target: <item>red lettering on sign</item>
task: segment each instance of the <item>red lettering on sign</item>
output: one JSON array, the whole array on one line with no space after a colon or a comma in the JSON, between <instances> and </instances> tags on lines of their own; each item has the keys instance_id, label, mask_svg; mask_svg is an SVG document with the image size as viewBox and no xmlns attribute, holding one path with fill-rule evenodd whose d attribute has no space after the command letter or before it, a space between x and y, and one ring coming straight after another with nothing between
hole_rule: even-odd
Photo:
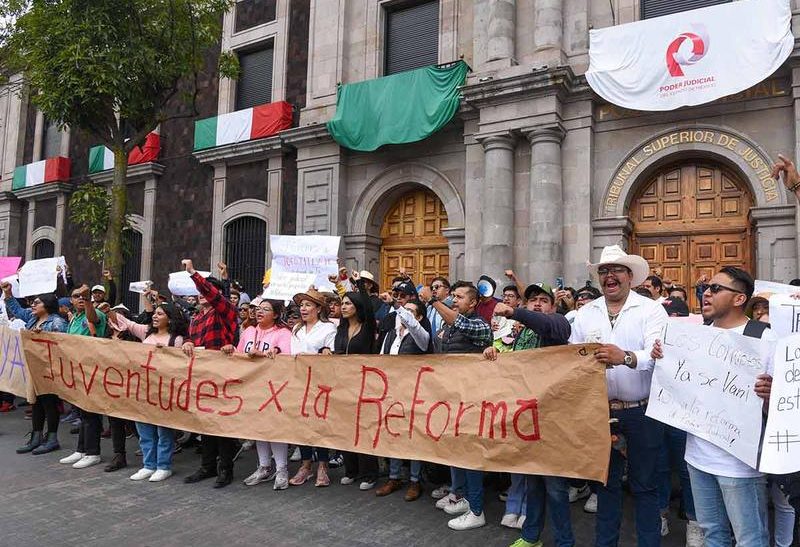
<instances>
[{"instance_id":1,"label":"red lettering on sign","mask_svg":"<svg viewBox=\"0 0 800 547\"><path fill-rule=\"evenodd\" d=\"M49 375L44 375L43 378L49 380L54 380L53 363L51 346L56 346L59 344L57 342L43 339L33 338L30 340L35 343L39 343L45 345L47 349L48 363L48 367Z\"/></svg>"},{"instance_id":2,"label":"red lettering on sign","mask_svg":"<svg viewBox=\"0 0 800 547\"><path fill-rule=\"evenodd\" d=\"M318 390L319 390L314 402L314 410L315 414L318 418L327 419L327 417L330 399L330 394L332 390L331 386L323 385L318 385ZM324 403L322 412L319 410L318 405L320 401L324 396Z\"/></svg>"},{"instance_id":3,"label":"red lettering on sign","mask_svg":"<svg viewBox=\"0 0 800 547\"><path fill-rule=\"evenodd\" d=\"M271 394L269 398L258 408L258 412L263 411L270 403L274 401L276 408L279 413L283 411L283 409L278 398L279 394L285 389L288 384L288 381L285 381L276 391L271 380L267 382Z\"/></svg>"},{"instance_id":4,"label":"red lettering on sign","mask_svg":"<svg viewBox=\"0 0 800 547\"><path fill-rule=\"evenodd\" d=\"M140 393L139 395L140 387L140 373L129 370L127 372L127 381L126 396L129 400L131 397L131 390L132 382L135 376L136 382L136 394L135 399L137 402L140 401Z\"/></svg>"},{"instance_id":5,"label":"red lettering on sign","mask_svg":"<svg viewBox=\"0 0 800 547\"><path fill-rule=\"evenodd\" d=\"M387 408L386 414L384 418L384 423L387 433L394 437L400 436L400 433L394 432L391 428L389 424L389 418L405 418L405 408L402 402L396 401ZM402 414L393 414L392 410L395 406L399 406L401 408Z\"/></svg>"},{"instance_id":6,"label":"red lettering on sign","mask_svg":"<svg viewBox=\"0 0 800 547\"><path fill-rule=\"evenodd\" d=\"M409 439L411 439L415 421L415 407L422 404L426 401L418 398L422 375L425 373L435 371L431 366L423 366L418 370L415 385L414 392L411 404L409 423L409 429L408 433Z\"/></svg>"},{"instance_id":7,"label":"red lettering on sign","mask_svg":"<svg viewBox=\"0 0 800 547\"><path fill-rule=\"evenodd\" d=\"M89 380L87 384L86 374L82 363L79 363L78 365L81 371L82 377L86 395L90 393L97 373L99 368L97 364L95 365Z\"/></svg>"},{"instance_id":8,"label":"red lettering on sign","mask_svg":"<svg viewBox=\"0 0 800 547\"><path fill-rule=\"evenodd\" d=\"M451 407L449 403L445 401L438 401L433 405L432 405L428 411L426 419L426 432L428 436L438 442L449 424L451 413ZM431 418L435 410L442 405L447 408L447 418L443 427L438 436L433 434L431 430Z\"/></svg>"},{"instance_id":9,"label":"red lettering on sign","mask_svg":"<svg viewBox=\"0 0 800 547\"><path fill-rule=\"evenodd\" d=\"M358 447L360 435L361 413L362 404L375 404L377 408L378 419L377 420L377 428L373 442L373 448L377 447L381 429L382 403L388 392L388 379L386 373L380 369L373 367L362 366L362 375L361 388L357 404L356 413L356 422L354 446ZM383 384L383 391L381 397L364 397L364 393L366 386L366 379L368 373L376 374L381 380Z\"/></svg>"},{"instance_id":10,"label":"red lettering on sign","mask_svg":"<svg viewBox=\"0 0 800 547\"><path fill-rule=\"evenodd\" d=\"M151 401L150 396L150 371L156 371L155 367L151 366L152 356L153 358L153 352L149 351L146 363L139 366L145 370L145 391L146 399L147 403L153 406L157 406L157 402Z\"/></svg>"},{"instance_id":11,"label":"red lettering on sign","mask_svg":"<svg viewBox=\"0 0 800 547\"><path fill-rule=\"evenodd\" d=\"M218 415L225 416L231 416L239 413L243 405L243 400L241 396L236 395L230 396L227 392L229 385L234 384L241 384L243 380L239 379L226 379L222 389L223 397L227 400L233 400L238 401L237 405L235 409L231 411L220 411Z\"/></svg>"},{"instance_id":12,"label":"red lettering on sign","mask_svg":"<svg viewBox=\"0 0 800 547\"><path fill-rule=\"evenodd\" d=\"M117 368L109 366L105 371L103 375L103 386L104 390L109 397L114 398L119 398L122 396L118 394L113 394L109 391L108 387L118 387L120 388L124 386L124 378L121 372ZM109 380L108 376L111 371L117 374L119 378L119 382L113 382Z\"/></svg>"},{"instance_id":13,"label":"red lettering on sign","mask_svg":"<svg viewBox=\"0 0 800 547\"><path fill-rule=\"evenodd\" d=\"M301 406L301 417L310 417L306 410L306 405L308 398L309 389L311 380L311 368L310 365L307 369L307 380L302 401Z\"/></svg>"},{"instance_id":14,"label":"red lettering on sign","mask_svg":"<svg viewBox=\"0 0 800 547\"><path fill-rule=\"evenodd\" d=\"M491 414L489 425L489 438L494 440L494 428L498 413L503 412L500 420L501 438L507 438L506 422L508 409L505 401L501 401L496 404L490 401L483 400L482 404L479 429L479 436L484 436L484 431L485 419L488 409Z\"/></svg>"},{"instance_id":15,"label":"red lettering on sign","mask_svg":"<svg viewBox=\"0 0 800 547\"><path fill-rule=\"evenodd\" d=\"M170 379L169 386L169 395L165 406L163 399L163 376L159 375L158 389L159 403L159 407L163 410L168 411L172 411L173 398L175 387L175 378Z\"/></svg>"},{"instance_id":16,"label":"red lettering on sign","mask_svg":"<svg viewBox=\"0 0 800 547\"><path fill-rule=\"evenodd\" d=\"M192 383L193 369L195 359L194 355L188 360L188 367L187 378L179 385L176 400L176 406L183 411L188 411L189 407L190 395ZM181 398L184 388L185 390L185 394L183 405L181 402ZM138 394L137 399L138 401Z\"/></svg>"},{"instance_id":17,"label":"red lettering on sign","mask_svg":"<svg viewBox=\"0 0 800 547\"><path fill-rule=\"evenodd\" d=\"M464 402L462 400L459 404L459 408L457 414L455 424L455 437L458 437L460 434L460 430L461 420L468 409L474 408L475 404L469 404L465 406Z\"/></svg>"},{"instance_id":18,"label":"red lettering on sign","mask_svg":"<svg viewBox=\"0 0 800 547\"><path fill-rule=\"evenodd\" d=\"M199 411L207 413L213 413L214 409L213 408L201 406L201 398L218 399L219 391L217 385L211 380L203 380L198 384L196 394L196 407ZM214 389L208 394L203 394L203 388L205 385L209 385Z\"/></svg>"},{"instance_id":19,"label":"red lettering on sign","mask_svg":"<svg viewBox=\"0 0 800 547\"><path fill-rule=\"evenodd\" d=\"M527 441L536 441L540 440L540 433L538 417L538 402L536 399L524 400L519 399L517 402L518 408L513 417L512 421L515 432L520 439ZM519 420L523 413L529 411L531 412L531 415L533 431L531 434L523 434L519 427Z\"/></svg>"}]
</instances>

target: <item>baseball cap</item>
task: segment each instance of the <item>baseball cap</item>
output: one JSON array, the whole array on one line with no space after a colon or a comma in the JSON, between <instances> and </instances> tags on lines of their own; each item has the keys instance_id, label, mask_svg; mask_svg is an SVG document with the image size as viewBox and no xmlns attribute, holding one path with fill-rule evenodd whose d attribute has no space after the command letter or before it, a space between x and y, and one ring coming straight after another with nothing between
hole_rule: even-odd
<instances>
[{"instance_id":1,"label":"baseball cap","mask_svg":"<svg viewBox=\"0 0 800 547\"><path fill-rule=\"evenodd\" d=\"M413 284L404 281L396 285L392 290L401 293L411 296L417 296L417 291Z\"/></svg>"},{"instance_id":2,"label":"baseball cap","mask_svg":"<svg viewBox=\"0 0 800 547\"><path fill-rule=\"evenodd\" d=\"M91 288L91 292L100 291L104 293L106 292L106 290L104 286L99 284L97 285L96 285Z\"/></svg>"},{"instance_id":3,"label":"baseball cap","mask_svg":"<svg viewBox=\"0 0 800 547\"><path fill-rule=\"evenodd\" d=\"M529 300L534 294L545 294L550 297L551 301L555 300L552 288L550 285L542 282L540 282L529 285L525 290L524 296L525 300Z\"/></svg>"},{"instance_id":4,"label":"baseball cap","mask_svg":"<svg viewBox=\"0 0 800 547\"><path fill-rule=\"evenodd\" d=\"M662 303L669 317L689 317L689 310L687 304L683 300L679 299L666 299Z\"/></svg>"}]
</instances>

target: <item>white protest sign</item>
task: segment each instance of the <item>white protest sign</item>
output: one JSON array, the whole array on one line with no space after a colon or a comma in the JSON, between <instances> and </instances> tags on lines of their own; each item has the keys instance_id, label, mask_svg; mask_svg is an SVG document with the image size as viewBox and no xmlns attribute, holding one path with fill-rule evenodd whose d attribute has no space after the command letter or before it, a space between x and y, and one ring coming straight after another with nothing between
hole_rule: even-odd
<instances>
[{"instance_id":1,"label":"white protest sign","mask_svg":"<svg viewBox=\"0 0 800 547\"><path fill-rule=\"evenodd\" d=\"M55 292L57 286L58 264L58 258L45 258L47 259L32 260L25 263L20 269L18 274L19 288L20 295L24 297L28 296Z\"/></svg>"},{"instance_id":2,"label":"white protest sign","mask_svg":"<svg viewBox=\"0 0 800 547\"><path fill-rule=\"evenodd\" d=\"M794 335L778 341L774 356L774 367L768 417L761 454L760 471L773 474L786 474L800 471L800 335Z\"/></svg>"},{"instance_id":3,"label":"white protest sign","mask_svg":"<svg viewBox=\"0 0 800 547\"><path fill-rule=\"evenodd\" d=\"M61 277L64 283L67 284L67 264L64 256L57 257L57 262Z\"/></svg>"},{"instance_id":4,"label":"white protest sign","mask_svg":"<svg viewBox=\"0 0 800 547\"><path fill-rule=\"evenodd\" d=\"M178 272L169 273L168 288L171 294L177 296L183 296L198 295L199 293L189 273L185 271ZM204 278L209 276L210 272L197 271Z\"/></svg>"},{"instance_id":5,"label":"white protest sign","mask_svg":"<svg viewBox=\"0 0 800 547\"><path fill-rule=\"evenodd\" d=\"M769 299L769 321L772 329L777 335L780 338L800 332L800 300L785 294L774 294Z\"/></svg>"},{"instance_id":6,"label":"white protest sign","mask_svg":"<svg viewBox=\"0 0 800 547\"><path fill-rule=\"evenodd\" d=\"M22 298L19 291L19 287L18 274L13 275L9 276L0 280L0 283L10 283L12 287L12 295L16 298Z\"/></svg>"},{"instance_id":7,"label":"white protest sign","mask_svg":"<svg viewBox=\"0 0 800 547\"><path fill-rule=\"evenodd\" d=\"M295 294L306 292L315 282L316 274L314 273L273 272L269 287L264 292L262 297L267 299L288 301L292 299Z\"/></svg>"},{"instance_id":8,"label":"white protest sign","mask_svg":"<svg viewBox=\"0 0 800 547\"><path fill-rule=\"evenodd\" d=\"M754 289L754 295L761 295L762 293L777 294L793 294L800 293L800 287L769 281L759 280L755 280Z\"/></svg>"},{"instance_id":9,"label":"white protest sign","mask_svg":"<svg viewBox=\"0 0 800 547\"><path fill-rule=\"evenodd\" d=\"M284 272L303 273L315 273L314 285L319 291L333 290L333 286L327 278L338 273L338 263L337 259L340 242L340 236L298 236L270 235L270 248L272 255L272 277L270 281L270 287L276 283L276 273ZM307 285L302 291L308 290Z\"/></svg>"},{"instance_id":10,"label":"white protest sign","mask_svg":"<svg viewBox=\"0 0 800 547\"><path fill-rule=\"evenodd\" d=\"M754 392L756 376L766 371L771 352L770 345L759 339L744 336L731 331L707 326L698 326L670 320L665 328L662 339L664 357L656 362L652 380L647 416L702 438L721 448L753 468L757 465L762 419L762 401Z\"/></svg>"},{"instance_id":11,"label":"white protest sign","mask_svg":"<svg viewBox=\"0 0 800 547\"><path fill-rule=\"evenodd\" d=\"M146 280L148 281L143 281L131 282L129 285L129 292L133 292L135 293L142 294L149 289L152 285L152 281Z\"/></svg>"}]
</instances>

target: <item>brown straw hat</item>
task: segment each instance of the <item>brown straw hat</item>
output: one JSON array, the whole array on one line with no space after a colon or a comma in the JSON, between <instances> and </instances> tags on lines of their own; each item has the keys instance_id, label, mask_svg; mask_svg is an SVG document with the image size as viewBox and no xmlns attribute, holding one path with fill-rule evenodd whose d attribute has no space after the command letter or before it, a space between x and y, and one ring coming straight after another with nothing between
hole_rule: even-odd
<instances>
[{"instance_id":1,"label":"brown straw hat","mask_svg":"<svg viewBox=\"0 0 800 547\"><path fill-rule=\"evenodd\" d=\"M304 293L299 293L293 296L293 300L298 306L304 300L308 300L320 306L325 307L326 305L325 298L320 292L313 288L311 288Z\"/></svg>"}]
</instances>

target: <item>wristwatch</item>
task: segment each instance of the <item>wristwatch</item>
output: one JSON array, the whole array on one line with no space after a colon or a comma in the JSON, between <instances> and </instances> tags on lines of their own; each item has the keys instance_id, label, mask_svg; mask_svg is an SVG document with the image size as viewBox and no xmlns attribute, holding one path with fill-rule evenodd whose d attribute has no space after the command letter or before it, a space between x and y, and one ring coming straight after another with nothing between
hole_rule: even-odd
<instances>
[{"instance_id":1,"label":"wristwatch","mask_svg":"<svg viewBox=\"0 0 800 547\"><path fill-rule=\"evenodd\" d=\"M626 351L623 363L630 368L633 368L634 361L633 359L633 355L630 351Z\"/></svg>"},{"instance_id":2,"label":"wristwatch","mask_svg":"<svg viewBox=\"0 0 800 547\"><path fill-rule=\"evenodd\" d=\"M429 298L428 303L431 304L432 304L440 300L434 295L433 295Z\"/></svg>"}]
</instances>

